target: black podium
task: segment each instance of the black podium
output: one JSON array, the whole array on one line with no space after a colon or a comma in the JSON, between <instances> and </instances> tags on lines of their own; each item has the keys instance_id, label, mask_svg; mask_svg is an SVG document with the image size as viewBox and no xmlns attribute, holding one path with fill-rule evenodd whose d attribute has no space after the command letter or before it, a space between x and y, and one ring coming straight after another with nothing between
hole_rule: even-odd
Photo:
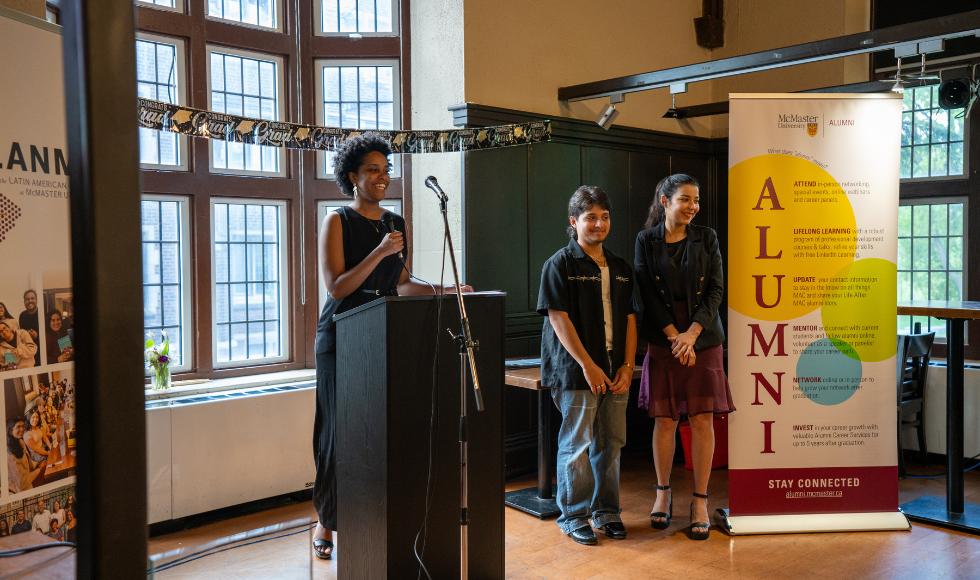
<instances>
[{"instance_id":1,"label":"black podium","mask_svg":"<svg viewBox=\"0 0 980 580\"><path fill-rule=\"evenodd\" d=\"M436 326L438 300L433 297L385 297L337 316L337 375L338 579L347 580L371 580L415 577L419 566L412 548L423 519L428 472L433 358L439 331L435 425L436 437L428 531L423 560L433 578L460 578L460 463L459 459L460 367L459 346L447 330L460 334L460 318L456 295L442 297L441 323ZM503 438L504 356L504 293L466 294L466 306L474 339L480 342L476 360L486 410L477 412L468 372L468 431L469 577L476 580L504 578L504 459Z\"/></svg>"}]
</instances>

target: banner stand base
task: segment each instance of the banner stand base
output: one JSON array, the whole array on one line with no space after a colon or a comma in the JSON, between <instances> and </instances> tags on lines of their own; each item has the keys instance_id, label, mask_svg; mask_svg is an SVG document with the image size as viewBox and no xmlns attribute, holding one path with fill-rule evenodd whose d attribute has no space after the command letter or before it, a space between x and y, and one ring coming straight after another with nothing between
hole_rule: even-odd
<instances>
[{"instance_id":1,"label":"banner stand base","mask_svg":"<svg viewBox=\"0 0 980 580\"><path fill-rule=\"evenodd\" d=\"M763 516L730 516L727 509L717 509L715 513L715 523L729 535L751 535L797 533L876 531L910 531L911 525L905 514L901 511L889 512L818 514L769 515Z\"/></svg>"}]
</instances>

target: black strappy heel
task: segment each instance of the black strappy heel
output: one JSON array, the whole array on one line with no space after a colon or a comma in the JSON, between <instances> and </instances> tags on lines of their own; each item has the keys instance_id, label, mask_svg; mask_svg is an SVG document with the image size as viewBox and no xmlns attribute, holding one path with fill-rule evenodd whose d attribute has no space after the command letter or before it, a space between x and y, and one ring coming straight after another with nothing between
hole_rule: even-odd
<instances>
[{"instance_id":1,"label":"black strappy heel","mask_svg":"<svg viewBox=\"0 0 980 580\"><path fill-rule=\"evenodd\" d=\"M313 550L314 554L318 559L329 560L332 558L332 554L334 546L331 540L313 540ZM328 548L330 552L325 552Z\"/></svg>"},{"instance_id":2,"label":"black strappy heel","mask_svg":"<svg viewBox=\"0 0 980 580\"><path fill-rule=\"evenodd\" d=\"M670 524L672 516L672 493L669 485L664 486L654 485L653 487L658 490L665 490L669 492L669 502L668 513L660 512L653 512L650 514L651 520L651 527L655 529L663 530L668 528ZM664 521L653 520L652 517L657 517L664 518Z\"/></svg>"},{"instance_id":3,"label":"black strappy heel","mask_svg":"<svg viewBox=\"0 0 980 580\"><path fill-rule=\"evenodd\" d=\"M692 500L690 507L690 518L692 522L689 527L689 537L693 540L707 540L710 532L710 524L705 522L693 522L693 502ZM692 494L696 497L705 499L709 498L707 494L700 494L696 492ZM706 528L706 531L702 532L695 532L694 528Z\"/></svg>"}]
</instances>

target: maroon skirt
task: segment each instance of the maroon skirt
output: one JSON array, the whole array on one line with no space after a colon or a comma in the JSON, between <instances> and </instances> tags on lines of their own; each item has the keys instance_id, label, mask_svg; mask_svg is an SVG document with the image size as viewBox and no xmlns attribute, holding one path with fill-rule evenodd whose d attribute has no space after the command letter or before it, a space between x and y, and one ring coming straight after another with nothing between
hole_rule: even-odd
<instances>
[{"instance_id":1,"label":"maroon skirt","mask_svg":"<svg viewBox=\"0 0 980 580\"><path fill-rule=\"evenodd\" d=\"M671 349L649 344L644 360L637 404L648 411L650 417L668 417L679 421L681 414L694 415L705 413L728 413L735 410L727 378L724 371L722 345L696 351L696 363L692 368L682 364L673 355ZM678 321L682 328L690 327L686 316L686 304L677 300L675 307L683 320Z\"/></svg>"}]
</instances>

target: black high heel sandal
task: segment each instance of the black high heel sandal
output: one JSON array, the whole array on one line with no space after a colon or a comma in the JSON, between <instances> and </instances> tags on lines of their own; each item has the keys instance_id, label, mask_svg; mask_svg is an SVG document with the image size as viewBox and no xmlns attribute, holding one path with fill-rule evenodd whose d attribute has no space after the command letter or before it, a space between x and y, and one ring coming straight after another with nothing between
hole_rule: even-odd
<instances>
[{"instance_id":1,"label":"black high heel sandal","mask_svg":"<svg viewBox=\"0 0 980 580\"><path fill-rule=\"evenodd\" d=\"M668 513L660 512L653 512L650 514L651 520L651 527L655 529L663 530L669 527L672 516L672 493L669 485L664 486L654 485L653 487L658 490L665 490L669 492L669 502ZM664 521L653 520L652 517L657 517L664 518Z\"/></svg>"},{"instance_id":2,"label":"black high heel sandal","mask_svg":"<svg viewBox=\"0 0 980 580\"><path fill-rule=\"evenodd\" d=\"M710 524L705 522L693 522L693 502L692 500L690 507L690 518L692 522L689 527L689 537L693 540L707 540L710 532ZM707 494L700 494L694 491L693 495L696 497L705 499L709 498ZM706 531L702 532L695 532L694 528L706 528Z\"/></svg>"},{"instance_id":3,"label":"black high heel sandal","mask_svg":"<svg viewBox=\"0 0 980 580\"><path fill-rule=\"evenodd\" d=\"M318 559L325 560L330 560L332 557L334 546L331 540L313 540L313 550L314 554ZM329 548L330 552L326 552Z\"/></svg>"}]
</instances>

